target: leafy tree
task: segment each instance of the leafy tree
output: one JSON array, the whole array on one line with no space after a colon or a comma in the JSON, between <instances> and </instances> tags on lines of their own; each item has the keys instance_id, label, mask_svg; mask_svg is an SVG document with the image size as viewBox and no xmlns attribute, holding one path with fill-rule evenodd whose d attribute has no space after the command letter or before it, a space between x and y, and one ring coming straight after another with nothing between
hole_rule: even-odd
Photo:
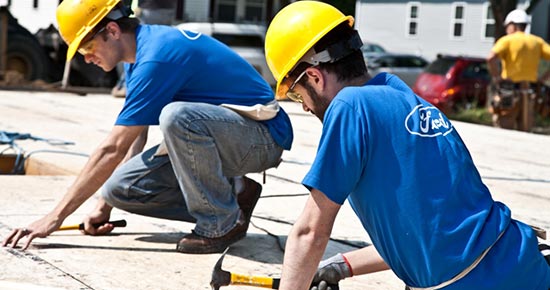
<instances>
[{"instance_id":1,"label":"leafy tree","mask_svg":"<svg viewBox=\"0 0 550 290\"><path fill-rule=\"evenodd\" d=\"M355 14L355 10L356 0L324 0L326 1L321 1L330 4L339 9L342 13L346 15L350 15L354 16Z\"/></svg>"}]
</instances>

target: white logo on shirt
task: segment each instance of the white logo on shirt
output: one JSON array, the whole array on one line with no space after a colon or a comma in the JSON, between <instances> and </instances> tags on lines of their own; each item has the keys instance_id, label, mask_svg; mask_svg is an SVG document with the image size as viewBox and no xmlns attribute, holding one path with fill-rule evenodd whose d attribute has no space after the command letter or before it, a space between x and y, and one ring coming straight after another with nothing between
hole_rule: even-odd
<instances>
[{"instance_id":1,"label":"white logo on shirt","mask_svg":"<svg viewBox=\"0 0 550 290\"><path fill-rule=\"evenodd\" d=\"M195 40L199 38L202 34L203 33L197 32L186 30L180 29L180 31L184 36L190 40Z\"/></svg>"},{"instance_id":2,"label":"white logo on shirt","mask_svg":"<svg viewBox=\"0 0 550 290\"><path fill-rule=\"evenodd\" d=\"M432 106L425 107L422 103L414 108L405 119L405 127L410 134L417 135L423 137L434 137L442 135L446 135L453 131L453 127L438 109Z\"/></svg>"}]
</instances>

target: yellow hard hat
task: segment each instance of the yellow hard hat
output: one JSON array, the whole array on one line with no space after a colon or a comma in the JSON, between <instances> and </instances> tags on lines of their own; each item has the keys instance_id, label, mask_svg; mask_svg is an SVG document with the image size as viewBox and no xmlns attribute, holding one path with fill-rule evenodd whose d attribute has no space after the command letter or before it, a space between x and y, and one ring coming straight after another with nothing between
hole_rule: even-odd
<instances>
[{"instance_id":1,"label":"yellow hard hat","mask_svg":"<svg viewBox=\"0 0 550 290\"><path fill-rule=\"evenodd\" d=\"M67 61L69 61L74 55L80 45L81 42L90 31L122 0L64 0L59 5L56 12L56 15L60 33L64 41L68 44Z\"/></svg>"},{"instance_id":2,"label":"yellow hard hat","mask_svg":"<svg viewBox=\"0 0 550 290\"><path fill-rule=\"evenodd\" d=\"M277 81L276 94L278 99L284 98L287 89L286 85L281 86L281 84L292 70L309 50L324 36L334 28L347 20L350 27L353 26L354 20L352 16L346 16L333 6L322 2L305 0L291 3L278 12L272 21L266 33L265 48L265 54L267 63L274 77Z\"/></svg>"}]
</instances>

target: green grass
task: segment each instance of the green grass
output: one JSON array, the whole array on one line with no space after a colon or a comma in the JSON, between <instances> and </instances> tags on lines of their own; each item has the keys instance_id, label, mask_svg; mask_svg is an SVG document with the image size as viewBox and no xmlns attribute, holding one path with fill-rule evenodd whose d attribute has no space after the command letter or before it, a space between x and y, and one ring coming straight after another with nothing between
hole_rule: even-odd
<instances>
[{"instance_id":1,"label":"green grass","mask_svg":"<svg viewBox=\"0 0 550 290\"><path fill-rule=\"evenodd\" d=\"M546 128L550 128L550 118L543 118L539 115L537 115L535 121L535 125L541 127Z\"/></svg>"},{"instance_id":2,"label":"green grass","mask_svg":"<svg viewBox=\"0 0 550 290\"><path fill-rule=\"evenodd\" d=\"M449 118L454 120L484 125L492 126L492 115L488 112L486 108L473 108L471 109L463 109L457 112L449 114Z\"/></svg>"},{"instance_id":3,"label":"green grass","mask_svg":"<svg viewBox=\"0 0 550 290\"><path fill-rule=\"evenodd\" d=\"M450 119L454 120L483 125L492 126L492 115L488 112L487 108L473 108L471 109L463 109L458 111L454 113L449 113L448 116ZM537 115L535 121L535 125L532 132L541 134L550 135L550 118L543 118L539 115Z\"/></svg>"}]
</instances>

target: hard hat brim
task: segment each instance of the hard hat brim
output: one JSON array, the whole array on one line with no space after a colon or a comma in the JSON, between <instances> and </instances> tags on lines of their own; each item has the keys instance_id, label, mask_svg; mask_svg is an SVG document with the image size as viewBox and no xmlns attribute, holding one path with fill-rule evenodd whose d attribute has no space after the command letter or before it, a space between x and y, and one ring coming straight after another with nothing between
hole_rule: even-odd
<instances>
[{"instance_id":1,"label":"hard hat brim","mask_svg":"<svg viewBox=\"0 0 550 290\"><path fill-rule=\"evenodd\" d=\"M76 53L82 41L88 34L93 28L94 27L88 27L86 32L79 35L74 39L68 47L66 59L66 61L70 61L74 56Z\"/></svg>"}]
</instances>

